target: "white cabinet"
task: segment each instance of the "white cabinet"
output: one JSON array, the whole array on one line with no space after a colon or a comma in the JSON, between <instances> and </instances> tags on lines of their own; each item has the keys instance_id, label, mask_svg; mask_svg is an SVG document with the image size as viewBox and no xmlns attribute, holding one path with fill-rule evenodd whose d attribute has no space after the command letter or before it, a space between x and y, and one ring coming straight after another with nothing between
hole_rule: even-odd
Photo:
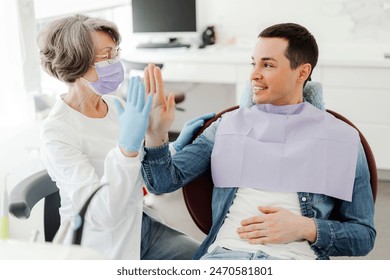
<instances>
[{"instance_id":1,"label":"white cabinet","mask_svg":"<svg viewBox=\"0 0 390 280\"><path fill-rule=\"evenodd\" d=\"M324 88L324 99L327 108L334 110L343 115L352 121L366 137L374 153L378 169L390 170L390 111L389 107L390 101L390 63L388 67L378 66L369 66L361 65L348 66L328 65L324 64L319 66L321 75L319 76Z\"/></svg>"}]
</instances>

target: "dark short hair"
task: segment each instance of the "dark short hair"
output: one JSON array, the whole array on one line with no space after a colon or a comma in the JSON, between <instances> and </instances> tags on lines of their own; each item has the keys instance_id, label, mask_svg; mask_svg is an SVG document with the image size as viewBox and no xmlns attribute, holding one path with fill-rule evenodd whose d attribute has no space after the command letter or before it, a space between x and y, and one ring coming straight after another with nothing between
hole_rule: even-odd
<instances>
[{"instance_id":1,"label":"dark short hair","mask_svg":"<svg viewBox=\"0 0 390 280\"><path fill-rule=\"evenodd\" d=\"M311 64L311 72L307 80L311 80L310 79L311 74L317 63L318 59L319 52L317 43L313 35L304 27L298 24L292 23L283 23L279 24L273 25L265 29L260 33L258 37L267 38L281 38L287 40L288 44L285 54L286 58L290 61L290 67L294 69L303 64L307 63Z\"/></svg>"}]
</instances>

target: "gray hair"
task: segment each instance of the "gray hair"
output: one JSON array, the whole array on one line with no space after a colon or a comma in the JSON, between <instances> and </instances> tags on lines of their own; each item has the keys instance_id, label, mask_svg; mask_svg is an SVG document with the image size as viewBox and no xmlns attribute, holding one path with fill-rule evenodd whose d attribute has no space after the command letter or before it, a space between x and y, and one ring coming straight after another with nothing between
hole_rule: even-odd
<instances>
[{"instance_id":1,"label":"gray hair","mask_svg":"<svg viewBox=\"0 0 390 280\"><path fill-rule=\"evenodd\" d=\"M94 59L94 46L92 38L92 33L98 31L103 31L109 33L113 40L119 45L121 38L117 27L115 23L99 18L93 18L83 15L75 15L69 17L58 19L53 21L43 28L43 29L38 35L37 39L40 52L41 64L44 70L49 74L66 83L74 83L76 79L83 76L88 70Z\"/></svg>"}]
</instances>

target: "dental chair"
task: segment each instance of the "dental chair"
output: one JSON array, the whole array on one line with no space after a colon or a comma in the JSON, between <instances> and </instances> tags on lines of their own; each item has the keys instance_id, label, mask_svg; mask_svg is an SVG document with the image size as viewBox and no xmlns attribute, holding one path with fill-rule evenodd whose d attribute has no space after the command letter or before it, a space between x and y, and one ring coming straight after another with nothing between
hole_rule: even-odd
<instances>
[{"instance_id":1,"label":"dental chair","mask_svg":"<svg viewBox=\"0 0 390 280\"><path fill-rule=\"evenodd\" d=\"M45 169L44 169L27 177L15 186L11 191L9 195L9 212L18 219L28 219L34 206L42 199L44 199L44 209L43 213L44 225L44 233L45 241L50 242L52 241L60 225L60 214L59 216L60 200L59 191L54 181L53 182Z\"/></svg>"},{"instance_id":2,"label":"dental chair","mask_svg":"<svg viewBox=\"0 0 390 280\"><path fill-rule=\"evenodd\" d=\"M29 176L16 185L11 191L9 197L9 212L18 219L28 219L34 206L42 199L44 199L44 208L43 212L44 224L44 235L45 243L39 242L33 242L18 240L6 240L0 244L0 259L11 260L51 260L55 259L62 260L67 259L80 260L84 259L88 260L103 259L108 259L98 252L83 246L79 246L81 242L83 226L83 218L81 220L81 224L73 233L73 239L72 244L67 245L57 244L52 242L60 226L60 217L59 213L60 201L59 191L55 183L51 179L46 170L42 170ZM80 217L84 217L89 202L93 196L94 192L86 202L83 208L79 213Z\"/></svg>"},{"instance_id":3,"label":"dental chair","mask_svg":"<svg viewBox=\"0 0 390 280\"><path fill-rule=\"evenodd\" d=\"M212 211L211 207L212 203L213 182L212 180L211 171L210 169L182 188L185 203L190 214L194 222L203 233L208 234L212 224ZM375 159L369 143L359 129L350 121L345 117L340 114L329 109L326 110L326 111L355 128L358 131L363 148L367 159L370 175L370 180L373 197L375 202L377 191L378 180L377 169ZM304 94L307 101L317 107L323 107L322 96L322 88L321 84L309 81L304 90ZM201 134L204 130L225 113L239 108L238 105L227 109L217 114L214 118L209 120L198 132L195 138ZM247 88L244 92L241 102L241 106L251 106L251 94L250 89Z\"/></svg>"},{"instance_id":4,"label":"dental chair","mask_svg":"<svg viewBox=\"0 0 390 280\"><path fill-rule=\"evenodd\" d=\"M54 181L52 181L45 168L44 169L29 176L17 184L11 191L9 197L9 212L18 219L28 219L34 206L42 199L44 199L43 219L44 229L44 238L46 242L52 242L60 226L60 218L59 209L61 205L59 191ZM100 188L96 189L85 202L79 213L80 221L79 227L73 230L73 235L72 244L76 245L80 245L81 243L84 221L84 217L90 202L94 195Z\"/></svg>"}]
</instances>

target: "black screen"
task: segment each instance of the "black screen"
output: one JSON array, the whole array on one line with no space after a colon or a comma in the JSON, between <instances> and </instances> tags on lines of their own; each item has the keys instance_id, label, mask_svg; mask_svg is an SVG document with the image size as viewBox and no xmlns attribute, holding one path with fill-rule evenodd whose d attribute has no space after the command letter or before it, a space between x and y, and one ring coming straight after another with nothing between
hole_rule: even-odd
<instances>
[{"instance_id":1,"label":"black screen","mask_svg":"<svg viewBox=\"0 0 390 280\"><path fill-rule=\"evenodd\" d=\"M196 0L132 0L132 7L133 33L179 32L196 32Z\"/></svg>"}]
</instances>

